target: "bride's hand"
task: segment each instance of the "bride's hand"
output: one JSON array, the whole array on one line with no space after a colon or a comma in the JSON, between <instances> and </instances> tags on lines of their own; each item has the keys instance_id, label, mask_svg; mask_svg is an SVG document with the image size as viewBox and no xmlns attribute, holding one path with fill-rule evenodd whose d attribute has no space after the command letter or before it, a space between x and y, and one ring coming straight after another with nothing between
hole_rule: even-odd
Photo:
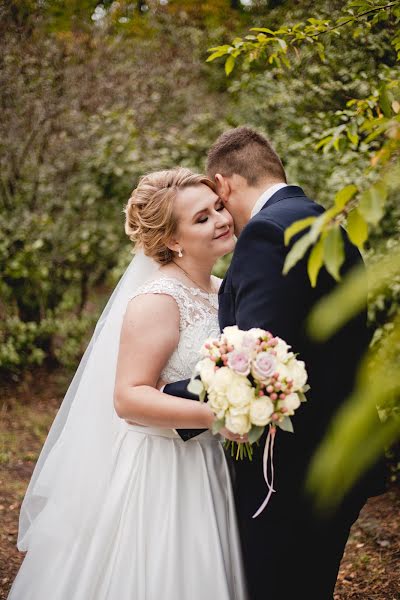
<instances>
[{"instance_id":1,"label":"bride's hand","mask_svg":"<svg viewBox=\"0 0 400 600\"><path fill-rule=\"evenodd\" d=\"M225 427L223 427L218 433L228 440L239 443L247 443L248 441L248 436L246 435L242 435L236 434L230 431Z\"/></svg>"}]
</instances>

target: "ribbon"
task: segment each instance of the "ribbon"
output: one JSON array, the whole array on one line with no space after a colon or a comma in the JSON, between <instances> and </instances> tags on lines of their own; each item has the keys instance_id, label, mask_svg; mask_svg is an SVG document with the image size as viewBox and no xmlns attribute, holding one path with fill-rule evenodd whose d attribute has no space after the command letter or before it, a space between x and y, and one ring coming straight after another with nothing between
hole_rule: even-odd
<instances>
[{"instance_id":1,"label":"ribbon","mask_svg":"<svg viewBox=\"0 0 400 600\"><path fill-rule=\"evenodd\" d=\"M270 426L268 434L266 440L264 449L263 460L263 470L264 478L268 488L268 493L263 503L252 517L253 519L260 515L263 511L267 505L272 495L276 490L273 489L274 479L274 466L273 462L274 444L276 430L276 426ZM271 481L269 481L268 472L268 461L270 461L271 469Z\"/></svg>"}]
</instances>

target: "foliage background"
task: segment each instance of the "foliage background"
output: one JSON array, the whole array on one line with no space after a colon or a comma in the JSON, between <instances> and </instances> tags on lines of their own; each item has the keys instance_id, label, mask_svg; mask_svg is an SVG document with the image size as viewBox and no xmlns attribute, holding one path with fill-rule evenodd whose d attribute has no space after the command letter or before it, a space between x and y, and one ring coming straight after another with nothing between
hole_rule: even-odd
<instances>
[{"instance_id":1,"label":"foliage background","mask_svg":"<svg viewBox=\"0 0 400 600\"><path fill-rule=\"evenodd\" d=\"M130 248L124 235L122 210L139 176L146 171L182 164L202 171L207 148L224 129L246 123L266 133L282 156L291 182L302 185L310 196L328 207L336 192L351 182L363 185L374 144L367 149L346 102L368 98L373 109L382 97L382 84L398 79L397 54L392 42L399 29L391 8L384 17L325 38L322 52L306 45L298 48L289 70L283 64L260 56L225 76L223 60L206 64L207 49L246 35L251 27L267 27L274 30L311 19L323 21L343 15L344 3L337 1L231 1L150 0L138 2L97 2L90 0L13 0L0 4L0 100L1 104L0 143L0 368L1 377L19 379L28 370L40 365L74 368L110 290L130 259ZM368 263L379 265L383 256L397 248L400 234L398 193L395 189L388 197L385 215L371 231L364 251ZM400 301L400 277L396 272L387 287L371 296L370 317L375 343L393 329ZM349 3L356 7L380 5L375 0ZM228 258L217 265L217 273L223 274Z\"/></svg>"}]
</instances>

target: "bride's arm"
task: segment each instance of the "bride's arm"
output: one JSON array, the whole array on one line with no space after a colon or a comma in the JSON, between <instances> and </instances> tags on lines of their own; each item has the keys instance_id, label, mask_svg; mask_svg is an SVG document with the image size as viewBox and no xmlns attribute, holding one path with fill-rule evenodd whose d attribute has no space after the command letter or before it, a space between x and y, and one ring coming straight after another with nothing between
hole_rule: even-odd
<instances>
[{"instance_id":1,"label":"bride's arm","mask_svg":"<svg viewBox=\"0 0 400 600\"><path fill-rule=\"evenodd\" d=\"M121 418L134 421L142 425L171 428L210 428L215 417L206 404L192 402L160 392L156 389L160 374L179 342L179 309L173 298L163 294L148 294L138 296L129 302L122 326L116 376L114 395L114 404L117 413Z\"/></svg>"}]
</instances>

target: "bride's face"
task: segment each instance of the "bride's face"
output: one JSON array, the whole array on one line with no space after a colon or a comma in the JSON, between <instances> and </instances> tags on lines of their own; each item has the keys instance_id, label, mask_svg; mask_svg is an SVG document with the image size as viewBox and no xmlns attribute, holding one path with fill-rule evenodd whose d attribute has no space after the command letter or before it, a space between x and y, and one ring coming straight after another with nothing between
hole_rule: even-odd
<instances>
[{"instance_id":1,"label":"bride's face","mask_svg":"<svg viewBox=\"0 0 400 600\"><path fill-rule=\"evenodd\" d=\"M220 198L205 183L196 186L185 188L178 193L175 202L174 211L178 219L178 226L173 243L173 250L178 251L179 247L183 249L185 255L194 258L214 260L232 251L234 247L233 226L233 221L231 216L224 206Z\"/></svg>"}]
</instances>

